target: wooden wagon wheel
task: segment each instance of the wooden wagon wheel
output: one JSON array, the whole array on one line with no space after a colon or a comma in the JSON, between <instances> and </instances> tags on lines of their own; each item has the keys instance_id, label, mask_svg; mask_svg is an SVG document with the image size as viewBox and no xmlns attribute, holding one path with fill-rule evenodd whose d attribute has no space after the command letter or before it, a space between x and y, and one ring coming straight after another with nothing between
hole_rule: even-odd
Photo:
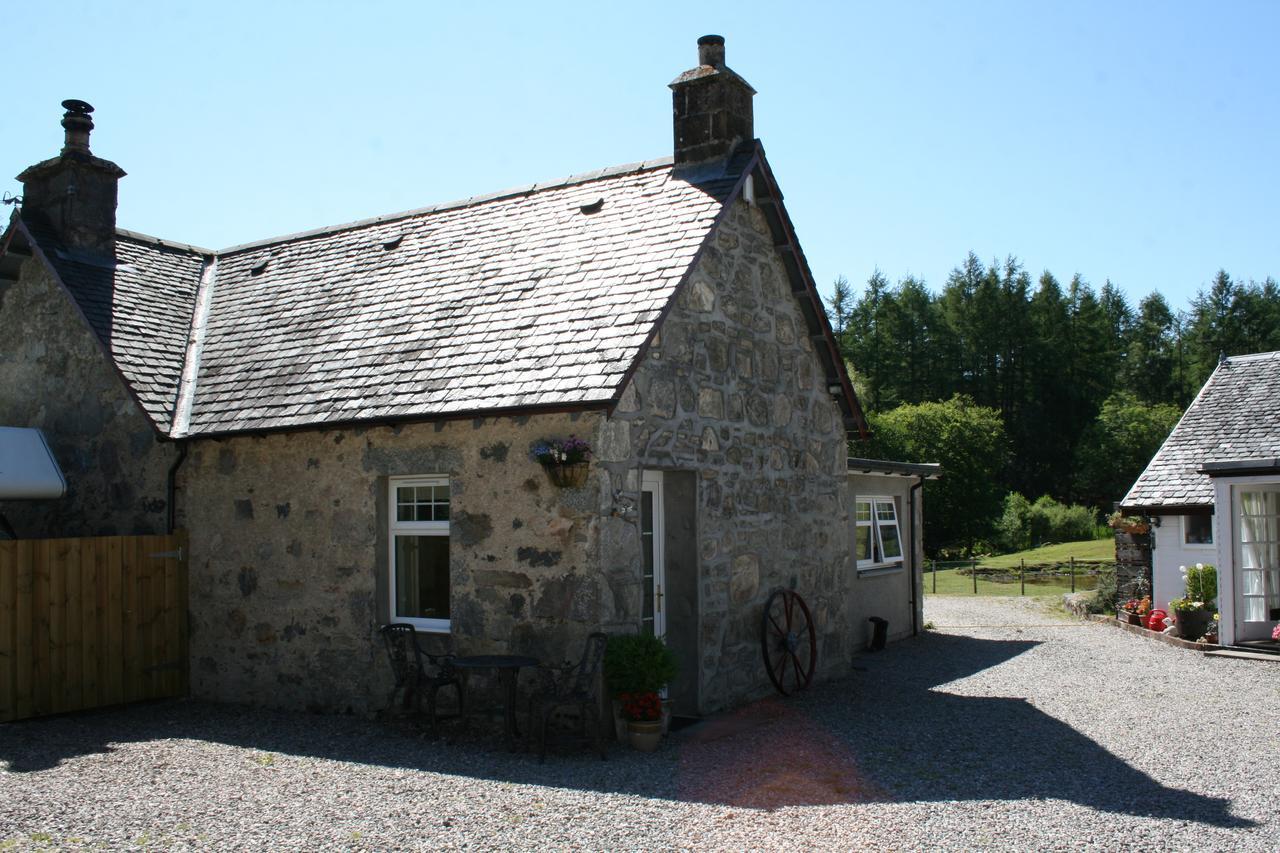
<instances>
[{"instance_id":1,"label":"wooden wagon wheel","mask_svg":"<svg viewBox=\"0 0 1280 853\"><path fill-rule=\"evenodd\" d=\"M766 671L777 690L784 696L803 690L810 684L815 669L817 656L816 631L811 613L801 597L791 590L776 590L766 601L762 623L761 641Z\"/></svg>"}]
</instances>

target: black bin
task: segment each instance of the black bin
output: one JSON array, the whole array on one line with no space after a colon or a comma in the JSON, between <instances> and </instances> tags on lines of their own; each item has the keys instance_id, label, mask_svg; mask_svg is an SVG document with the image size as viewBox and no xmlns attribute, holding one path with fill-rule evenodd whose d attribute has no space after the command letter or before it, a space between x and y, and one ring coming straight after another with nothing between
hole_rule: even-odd
<instances>
[{"instance_id":1,"label":"black bin","mask_svg":"<svg viewBox=\"0 0 1280 853\"><path fill-rule=\"evenodd\" d=\"M869 620L873 626L873 635L869 647L869 651L880 651L885 648L887 640L888 621L880 617L870 617Z\"/></svg>"}]
</instances>

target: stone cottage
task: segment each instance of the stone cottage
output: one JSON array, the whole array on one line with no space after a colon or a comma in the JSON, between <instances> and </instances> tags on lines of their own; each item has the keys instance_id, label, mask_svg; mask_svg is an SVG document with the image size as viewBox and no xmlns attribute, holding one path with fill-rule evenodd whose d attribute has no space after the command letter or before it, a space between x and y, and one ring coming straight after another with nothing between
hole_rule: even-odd
<instances>
[{"instance_id":1,"label":"stone cottage","mask_svg":"<svg viewBox=\"0 0 1280 853\"><path fill-rule=\"evenodd\" d=\"M24 200L0 242L0 424L41 428L68 476L63 500L0 504L19 536L56 536L188 531L192 686L197 697L271 705L357 711L379 706L388 676L375 630L388 621L409 622L465 653L513 650L556 662L576 655L587 632L652 630L665 636L684 664L673 694L680 713L706 713L769 691L760 653L761 607L772 590L792 586L808 600L819 629L819 673L841 673L867 640L867 616L891 611L890 637L911 633L919 618L919 480L936 471L864 460L850 471L847 440L866 436L866 424L751 117L754 89L724 64L723 38L701 38L698 65L674 80L674 156L214 252L118 229L114 219L121 168L90 153L91 106L67 100L62 153L23 172ZM535 443L572 435L588 440L595 452L584 487L558 488L529 454Z\"/></svg>"},{"instance_id":2,"label":"stone cottage","mask_svg":"<svg viewBox=\"0 0 1280 853\"><path fill-rule=\"evenodd\" d=\"M1148 517L1151 522L1152 599L1155 606L1164 609L1187 592L1181 568L1203 562L1217 567L1220 642L1226 645L1252 646L1280 653L1280 643L1273 640L1280 618L1280 351L1223 357L1180 420L1121 502L1122 511Z\"/></svg>"}]
</instances>

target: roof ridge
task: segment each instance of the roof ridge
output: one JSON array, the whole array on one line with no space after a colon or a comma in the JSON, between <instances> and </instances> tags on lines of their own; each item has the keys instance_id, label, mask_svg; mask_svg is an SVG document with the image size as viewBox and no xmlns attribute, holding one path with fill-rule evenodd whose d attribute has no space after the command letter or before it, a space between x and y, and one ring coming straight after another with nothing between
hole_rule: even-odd
<instances>
[{"instance_id":1,"label":"roof ridge","mask_svg":"<svg viewBox=\"0 0 1280 853\"><path fill-rule=\"evenodd\" d=\"M218 254L213 250L194 245L166 239L122 228L116 227L116 236L141 242L151 243L163 247L193 252L202 255L212 256Z\"/></svg>"},{"instance_id":2,"label":"roof ridge","mask_svg":"<svg viewBox=\"0 0 1280 853\"><path fill-rule=\"evenodd\" d=\"M349 230L397 221L427 214L460 209L551 189L556 189L624 175L650 171L674 165L674 156L668 155L663 157L607 167L552 180L542 181L443 203L302 231L231 246L212 253L221 256Z\"/></svg>"},{"instance_id":3,"label":"roof ridge","mask_svg":"<svg viewBox=\"0 0 1280 853\"><path fill-rule=\"evenodd\" d=\"M1227 356L1223 361L1227 363L1235 363L1249 361L1261 360L1280 356L1280 350L1254 353L1231 356Z\"/></svg>"}]
</instances>

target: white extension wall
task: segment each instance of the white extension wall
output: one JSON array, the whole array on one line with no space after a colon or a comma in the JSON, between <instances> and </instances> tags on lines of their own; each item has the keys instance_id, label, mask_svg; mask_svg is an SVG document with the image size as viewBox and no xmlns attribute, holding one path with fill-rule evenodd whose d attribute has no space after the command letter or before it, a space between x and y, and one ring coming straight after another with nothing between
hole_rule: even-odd
<instances>
[{"instance_id":1,"label":"white extension wall","mask_svg":"<svg viewBox=\"0 0 1280 853\"><path fill-rule=\"evenodd\" d=\"M1159 517L1161 525L1153 529L1153 607L1168 610L1169 601L1182 596L1185 588L1179 567L1203 563L1214 564L1217 559L1216 545L1184 545L1183 516L1168 515Z\"/></svg>"}]
</instances>

